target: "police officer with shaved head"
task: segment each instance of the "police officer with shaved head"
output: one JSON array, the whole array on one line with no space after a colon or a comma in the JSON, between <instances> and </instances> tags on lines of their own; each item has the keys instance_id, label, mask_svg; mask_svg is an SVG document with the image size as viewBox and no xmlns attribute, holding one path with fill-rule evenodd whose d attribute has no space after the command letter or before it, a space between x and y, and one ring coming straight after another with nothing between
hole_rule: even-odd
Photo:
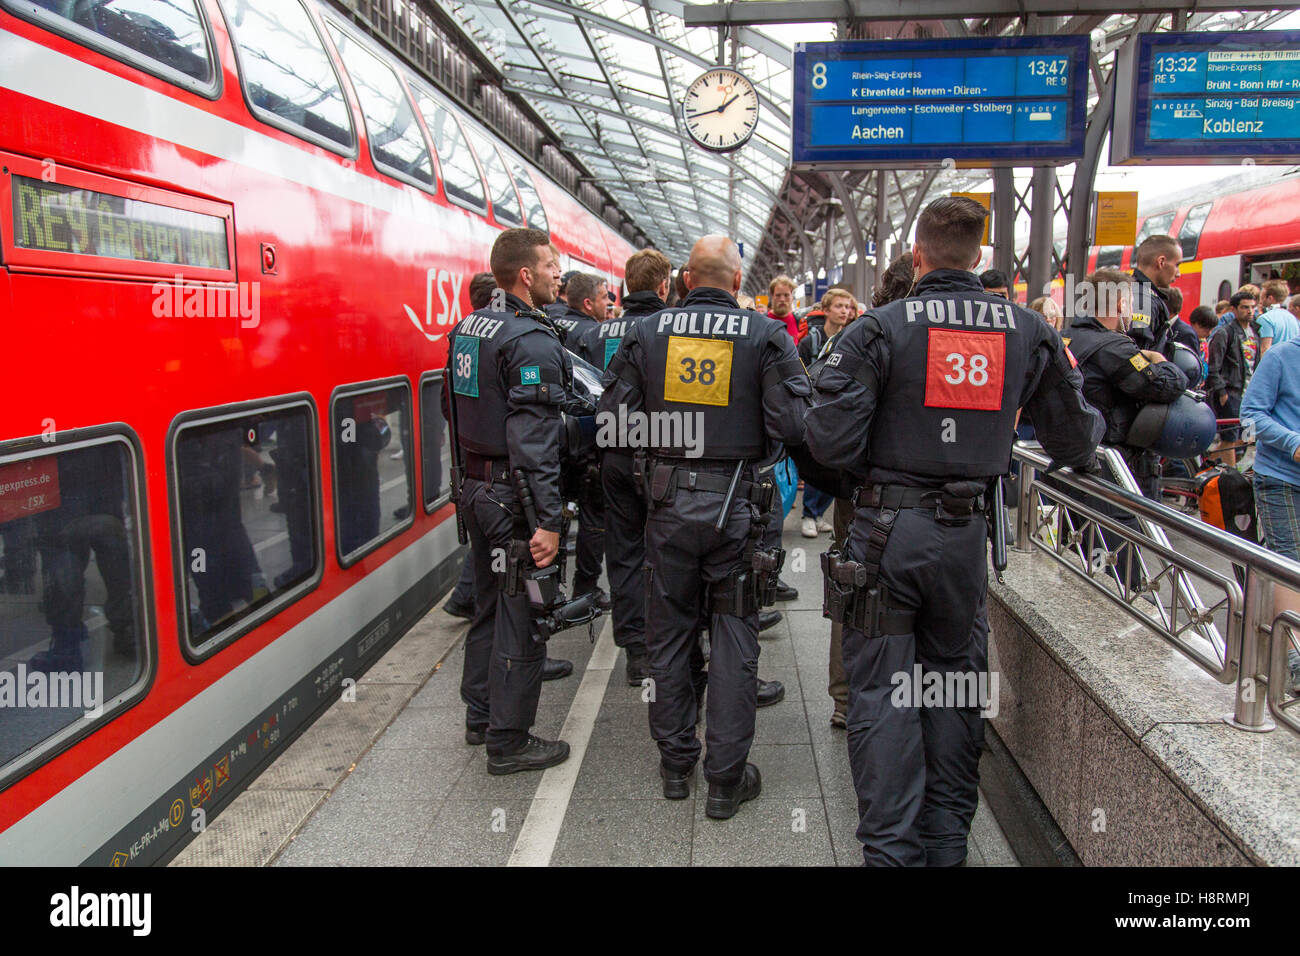
<instances>
[{"instance_id":1,"label":"police officer with shaved head","mask_svg":"<svg viewBox=\"0 0 1300 956\"><path fill-rule=\"evenodd\" d=\"M561 411L570 387L570 367L558 336L540 308L553 301L560 269L546 231L519 228L502 231L493 245L489 264L503 299L462 319L450 332L444 409L454 433L458 516L470 539L477 603L466 641L461 696L467 706L466 743L486 746L489 774L545 769L568 758L568 743L544 740L529 733L537 712L546 646L533 638L528 597L523 587L508 595L494 561L498 554L527 552L536 568L547 568L557 557L561 524L560 467ZM519 500L515 472L521 472L533 503L535 527Z\"/></svg>"},{"instance_id":2,"label":"police officer with shaved head","mask_svg":"<svg viewBox=\"0 0 1300 956\"><path fill-rule=\"evenodd\" d=\"M978 261L986 211L972 200L952 197L931 202L919 218L912 258L916 280L910 296L869 311L844 331L816 380L814 406L806 416L808 447L821 464L866 476L855 496L855 512L846 550L823 557L828 616L844 624L843 653L849 677L848 744L860 815L858 835L867 865L959 865L965 862L969 826L977 803L978 761L983 741L980 682L987 688L986 509L994 480L1008 472L1016 409L1028 407L1046 451L1059 466L1092 467L1104 423L1080 394L1080 379L1055 332L1034 313L985 291L971 270ZM922 691L939 679L940 701Z\"/></svg>"},{"instance_id":3,"label":"police officer with shaved head","mask_svg":"<svg viewBox=\"0 0 1300 956\"><path fill-rule=\"evenodd\" d=\"M776 482L758 466L773 459L782 444L801 445L811 386L782 323L737 305L742 273L739 249L727 236L707 236L695 244L684 275L688 293L680 304L633 322L609 365L601 412L648 417L649 458L645 466L650 510L645 533L647 590L646 643L653 692L649 708L650 730L660 749L664 795L670 799L685 799L701 748L696 732L698 708L690 664L702 605L710 612L711 657L708 671L705 776L710 786L705 815L725 820L762 790L759 769L747 761L753 737L757 700L758 610L772 600L781 553L762 548L762 531L772 507Z\"/></svg>"}]
</instances>

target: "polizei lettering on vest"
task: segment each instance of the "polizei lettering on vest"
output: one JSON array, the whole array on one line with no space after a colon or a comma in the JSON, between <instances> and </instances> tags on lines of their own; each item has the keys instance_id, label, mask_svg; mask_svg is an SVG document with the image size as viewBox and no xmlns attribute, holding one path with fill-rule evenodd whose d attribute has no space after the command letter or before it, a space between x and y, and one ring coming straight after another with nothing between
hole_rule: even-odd
<instances>
[{"instance_id":1,"label":"polizei lettering on vest","mask_svg":"<svg viewBox=\"0 0 1300 956\"><path fill-rule=\"evenodd\" d=\"M1017 329L1013 307L1008 303L991 303L979 300L929 299L909 299L904 303L908 323L917 322L923 317L933 324L999 330L1012 330Z\"/></svg>"},{"instance_id":2,"label":"polizei lettering on vest","mask_svg":"<svg viewBox=\"0 0 1300 956\"><path fill-rule=\"evenodd\" d=\"M504 323L502 319L494 319L484 315L472 315L461 321L456 330L457 334L482 338L492 338Z\"/></svg>"},{"instance_id":3,"label":"polizei lettering on vest","mask_svg":"<svg viewBox=\"0 0 1300 956\"><path fill-rule=\"evenodd\" d=\"M744 337L748 335L749 316L745 314L711 313L698 312L664 312L659 315L658 333L662 334L670 331L675 334L739 337Z\"/></svg>"}]
</instances>

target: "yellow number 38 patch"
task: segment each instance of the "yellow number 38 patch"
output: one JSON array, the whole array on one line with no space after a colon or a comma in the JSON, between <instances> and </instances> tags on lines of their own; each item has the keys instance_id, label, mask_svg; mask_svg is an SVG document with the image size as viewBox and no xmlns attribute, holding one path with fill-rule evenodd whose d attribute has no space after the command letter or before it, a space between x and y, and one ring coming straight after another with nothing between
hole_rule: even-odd
<instances>
[{"instance_id":1,"label":"yellow number 38 patch","mask_svg":"<svg viewBox=\"0 0 1300 956\"><path fill-rule=\"evenodd\" d=\"M728 405L734 343L730 341L670 336L667 351L664 397L666 401L722 406Z\"/></svg>"}]
</instances>

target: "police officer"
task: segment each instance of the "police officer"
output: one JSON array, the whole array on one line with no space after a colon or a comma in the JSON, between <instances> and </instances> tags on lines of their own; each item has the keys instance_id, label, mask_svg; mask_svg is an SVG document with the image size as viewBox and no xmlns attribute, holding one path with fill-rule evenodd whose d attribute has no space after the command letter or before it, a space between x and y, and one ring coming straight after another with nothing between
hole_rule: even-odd
<instances>
[{"instance_id":1,"label":"police officer","mask_svg":"<svg viewBox=\"0 0 1300 956\"><path fill-rule=\"evenodd\" d=\"M757 611L764 591L773 588L777 557L760 548L758 520L770 510L775 483L760 476L753 463L771 459L776 443L801 444L810 385L783 324L736 305L742 276L739 250L729 237L708 236L695 243L686 272L687 295L681 305L635 321L610 364L601 411L647 416L659 426L649 428L651 509L646 528L647 614L646 642L654 691L649 710L650 730L660 749L664 795L670 799L685 799L701 747L696 735L698 704L691 682L690 652L696 641L701 599L709 600L711 645L708 679L705 776L709 783L706 815L725 820L761 791L760 773L747 759L753 737L757 687Z\"/></svg>"},{"instance_id":2,"label":"police officer","mask_svg":"<svg viewBox=\"0 0 1300 956\"><path fill-rule=\"evenodd\" d=\"M568 311L567 290L567 284L570 278L576 274L576 270L569 270L562 274L554 301L543 307L543 311L553 320L563 315ZM553 254L558 262L560 254L558 248L552 245Z\"/></svg>"},{"instance_id":3,"label":"police officer","mask_svg":"<svg viewBox=\"0 0 1300 956\"><path fill-rule=\"evenodd\" d=\"M510 553L512 540L526 540L528 552L538 568L549 566L558 553L561 522L560 473L560 408L566 396L568 367L563 347L539 308L552 300L559 271L546 231L508 228L496 238L489 263L503 297L459 322L450 333L446 381L451 384L448 413L459 448L458 463L463 472L457 508L471 540L478 604L466 641L461 695L467 706L467 744L486 743L488 773L502 774L546 768L566 760L570 750L566 742L544 740L528 733L536 716L546 646L532 639L527 594L505 595L494 566L494 554ZM535 505L537 527L528 527L512 479L515 468L523 471Z\"/></svg>"},{"instance_id":4,"label":"police officer","mask_svg":"<svg viewBox=\"0 0 1300 956\"><path fill-rule=\"evenodd\" d=\"M1119 269L1100 269L1085 279L1096 302L1096 317L1077 315L1063 337L1083 377L1083 395L1105 420L1104 442L1119 449L1143 494L1158 499L1159 481L1159 460L1153 452L1128 444L1129 434L1142 406L1154 402L1170 403L1179 397L1188 384L1185 373L1156 349L1141 350L1123 330L1132 315L1134 282ZM1089 497L1086 503L1136 531L1139 522L1130 512ZM1133 587L1141 581L1141 564L1136 560L1129 560L1122 546L1115 567L1126 569L1126 579ZM1098 529L1108 549L1120 544L1116 537Z\"/></svg>"},{"instance_id":5,"label":"police officer","mask_svg":"<svg viewBox=\"0 0 1300 956\"><path fill-rule=\"evenodd\" d=\"M1164 290L1178 277L1182 254L1181 242L1169 235L1152 235L1145 238L1134 251L1135 266L1132 273L1134 292L1131 319L1128 334L1140 349L1157 351L1167 355L1171 347L1170 336L1173 328Z\"/></svg>"},{"instance_id":6,"label":"police officer","mask_svg":"<svg viewBox=\"0 0 1300 956\"><path fill-rule=\"evenodd\" d=\"M643 484L634 474L633 449L616 445L602 449L600 478L604 501L604 522L614 641L626 654L626 678L629 686L640 686L649 673L645 641L644 530L647 516ZM578 343L577 354L596 367L606 369L634 320L662 310L672 272L669 260L658 250L644 249L628 258L625 268L624 316L620 319L609 319L587 330Z\"/></svg>"},{"instance_id":7,"label":"police officer","mask_svg":"<svg viewBox=\"0 0 1300 956\"><path fill-rule=\"evenodd\" d=\"M823 558L831 580L826 596L848 595L842 602L843 650L849 678L848 745L860 813L858 832L867 865L954 865L964 863L969 827L977 803L978 763L983 736L979 699L931 701L915 683L916 668L954 687L945 672L987 677L986 569L984 499L990 480L1008 471L1016 408L1026 404L1041 427L1044 447L1059 465L1091 465L1102 426L1098 414L1085 404L1059 338L1036 314L983 290L971 269L978 260L987 211L970 199L950 197L931 202L918 220L913 256L916 283L910 296L869 311L844 331L816 381L814 407L806 414L808 448L825 465L863 475L846 554Z\"/></svg>"},{"instance_id":8,"label":"police officer","mask_svg":"<svg viewBox=\"0 0 1300 956\"><path fill-rule=\"evenodd\" d=\"M610 609L610 598L598 585L604 559L604 496L593 464L575 485L578 508L578 530L574 568L573 593L576 598L594 591L597 605L604 610ZM609 306L606 280L590 273L574 272L567 283L568 305L565 313L552 317L567 349L585 359L583 344L589 337L597 335L608 314ZM603 361L590 363L602 370L606 366Z\"/></svg>"}]
</instances>

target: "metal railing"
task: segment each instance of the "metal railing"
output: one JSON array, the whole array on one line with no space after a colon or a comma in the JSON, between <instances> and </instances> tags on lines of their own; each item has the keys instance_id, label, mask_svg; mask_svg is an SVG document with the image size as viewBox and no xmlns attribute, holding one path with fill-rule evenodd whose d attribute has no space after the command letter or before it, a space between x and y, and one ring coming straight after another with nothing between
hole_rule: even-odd
<instances>
[{"instance_id":1,"label":"metal railing","mask_svg":"<svg viewBox=\"0 0 1300 956\"><path fill-rule=\"evenodd\" d=\"M1166 640L1223 684L1237 683L1234 711L1223 719L1238 729L1260 732L1275 729L1269 714L1300 734L1300 698L1289 693L1287 648L1300 649L1300 614L1286 609L1274 614L1274 590L1278 587L1300 592L1300 564L1144 496L1122 456L1114 448L1099 448L1099 456L1113 476L1113 482L1065 469L1044 475L1051 462L1037 443L1016 442L1013 453L1021 468L1016 527L1015 550L1047 553ZM1232 574L1225 573L1188 554L1183 543L1208 550L1231 564ZM1179 548L1170 543L1170 534L1179 539Z\"/></svg>"}]
</instances>

